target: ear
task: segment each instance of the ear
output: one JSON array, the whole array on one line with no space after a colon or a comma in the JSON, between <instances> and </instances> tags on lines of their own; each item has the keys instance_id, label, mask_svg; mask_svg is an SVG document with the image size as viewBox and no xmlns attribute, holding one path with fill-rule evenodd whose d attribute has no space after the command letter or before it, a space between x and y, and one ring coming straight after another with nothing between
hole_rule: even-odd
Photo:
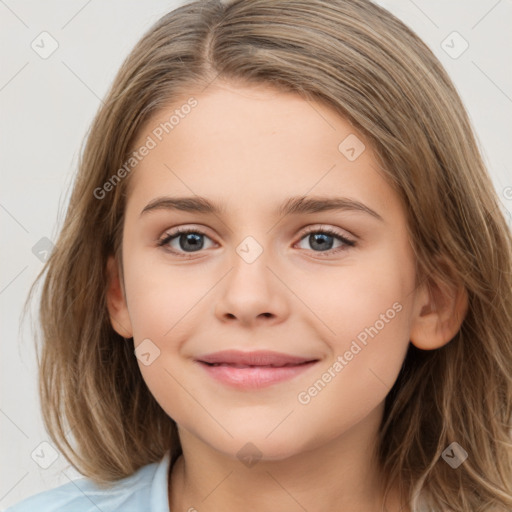
<instances>
[{"instance_id":1,"label":"ear","mask_svg":"<svg viewBox=\"0 0 512 512\"><path fill-rule=\"evenodd\" d=\"M418 289L415 300L415 312L411 323L410 340L418 349L431 350L439 348L450 342L459 330L466 315L468 307L468 297L465 287L461 284L455 284L437 276L429 276ZM451 267L445 263L444 268ZM452 270L448 274L455 275Z\"/></svg>"},{"instance_id":2,"label":"ear","mask_svg":"<svg viewBox=\"0 0 512 512\"><path fill-rule=\"evenodd\" d=\"M111 323L114 330L120 335L125 338L132 338L133 332L127 306L123 284L121 281L117 261L114 256L109 256L107 262L107 277L108 281L107 288L107 306L109 313Z\"/></svg>"}]
</instances>

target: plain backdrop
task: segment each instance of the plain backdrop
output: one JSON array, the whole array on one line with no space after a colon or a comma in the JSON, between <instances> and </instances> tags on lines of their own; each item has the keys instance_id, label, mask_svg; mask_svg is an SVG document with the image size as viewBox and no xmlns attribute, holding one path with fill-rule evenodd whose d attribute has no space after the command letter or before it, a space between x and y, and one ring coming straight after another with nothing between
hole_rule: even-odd
<instances>
[{"instance_id":1,"label":"plain backdrop","mask_svg":"<svg viewBox=\"0 0 512 512\"><path fill-rule=\"evenodd\" d=\"M0 511L29 495L66 483L80 476L52 447L42 423L37 390L37 371L30 317L20 326L20 313L30 285L40 270L63 219L82 141L97 110L120 65L144 32L164 14L185 2L157 0L136 1L48 0L0 0L0 45L1 171L0 214L2 245L0 254L1 354L0 450ZM509 62L512 46L512 0L382 0L377 2L398 16L426 42L441 61L452 78L466 106L504 211L510 221L512 206L510 136L512 132L512 67ZM51 44L59 44L51 56L43 59L41 52L52 50Z\"/></svg>"}]
</instances>

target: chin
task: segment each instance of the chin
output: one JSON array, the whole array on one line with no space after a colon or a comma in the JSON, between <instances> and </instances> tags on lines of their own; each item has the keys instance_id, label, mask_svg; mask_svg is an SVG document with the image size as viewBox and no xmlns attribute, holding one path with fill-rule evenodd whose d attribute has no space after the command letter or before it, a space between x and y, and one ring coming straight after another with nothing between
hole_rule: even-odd
<instances>
[{"instance_id":1,"label":"chin","mask_svg":"<svg viewBox=\"0 0 512 512\"><path fill-rule=\"evenodd\" d=\"M287 459L307 450L304 438L297 439L284 429L279 433L275 432L266 437L269 431L266 427L258 431L254 428L237 432L230 430L234 437L224 436L223 440L215 439L210 439L209 445L231 458L236 458L250 467L256 461L278 461Z\"/></svg>"}]
</instances>

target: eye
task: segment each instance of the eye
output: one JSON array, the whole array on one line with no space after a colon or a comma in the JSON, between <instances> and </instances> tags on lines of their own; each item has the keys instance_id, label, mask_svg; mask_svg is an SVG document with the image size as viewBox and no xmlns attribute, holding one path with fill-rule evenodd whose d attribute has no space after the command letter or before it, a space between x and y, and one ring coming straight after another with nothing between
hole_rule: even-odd
<instances>
[{"instance_id":1,"label":"eye","mask_svg":"<svg viewBox=\"0 0 512 512\"><path fill-rule=\"evenodd\" d=\"M347 247L352 247L356 245L355 241L349 239L331 228L324 228L312 227L306 231L303 235L299 243L305 241L310 244L314 252L321 252L327 254L332 254L340 251L347 250ZM335 241L341 242L339 247L333 249L333 245Z\"/></svg>"},{"instance_id":2,"label":"eye","mask_svg":"<svg viewBox=\"0 0 512 512\"><path fill-rule=\"evenodd\" d=\"M205 248L204 238L211 240L205 233L197 229L178 227L158 241L158 246L176 255L187 257L187 254L198 252ZM312 251L330 255L337 252L347 250L347 248L355 246L356 242L346 237L331 228L323 228L313 227L304 232L300 240L299 244L305 241L311 244ZM336 248L332 247L337 240L340 245Z\"/></svg>"},{"instance_id":3,"label":"eye","mask_svg":"<svg viewBox=\"0 0 512 512\"><path fill-rule=\"evenodd\" d=\"M158 242L158 247L163 247L171 252L182 256L187 253L191 253L199 251L204 248L204 237L209 238L206 234L201 231L196 229L184 228L181 227L176 229L172 233L167 233L165 237Z\"/></svg>"}]
</instances>

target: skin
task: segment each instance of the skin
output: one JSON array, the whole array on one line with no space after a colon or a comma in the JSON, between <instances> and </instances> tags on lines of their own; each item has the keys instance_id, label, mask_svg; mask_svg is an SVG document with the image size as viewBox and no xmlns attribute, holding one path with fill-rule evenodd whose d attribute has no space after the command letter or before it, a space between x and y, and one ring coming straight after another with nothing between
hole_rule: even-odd
<instances>
[{"instance_id":1,"label":"skin","mask_svg":"<svg viewBox=\"0 0 512 512\"><path fill-rule=\"evenodd\" d=\"M148 337L161 354L147 367L138 359L141 374L158 403L177 423L184 454L174 466L169 485L171 511L219 511L249 510L381 512L383 499L382 478L374 451L385 398L396 379L410 342L424 349L435 349L447 343L459 329L465 302L454 290L416 282L414 254L407 236L405 212L397 195L383 178L370 147L351 125L326 106L263 86L245 87L218 81L202 93L192 94L199 103L137 166L130 179L122 242L124 282L119 278L119 261L109 258L108 308L114 329L136 346ZM199 355L226 349L272 350L320 360L315 366L290 380L257 390L236 390L214 380L193 360ZM355 337L398 302L402 308L326 386L306 404L299 403L297 395L312 386L350 346ZM277 216L274 210L289 197L298 195L347 197L362 202L381 216L382 221L362 211L335 211ZM159 209L140 215L150 200L163 196L201 196L225 205L221 215ZM166 245L190 258L173 254L157 243L178 226L203 230L204 247L198 251L189 250L183 236ZM304 232L305 227L330 227L357 244L351 247L327 236L327 256ZM134 146L141 146L154 129L185 102L187 97L160 111L142 130ZM349 161L337 148L349 134L355 134L367 147L355 161ZM235 250L248 235L253 237L264 251L249 265ZM262 458L250 468L241 462L236 454L248 441L256 446ZM402 512L396 487L387 500L385 511Z\"/></svg>"}]
</instances>

